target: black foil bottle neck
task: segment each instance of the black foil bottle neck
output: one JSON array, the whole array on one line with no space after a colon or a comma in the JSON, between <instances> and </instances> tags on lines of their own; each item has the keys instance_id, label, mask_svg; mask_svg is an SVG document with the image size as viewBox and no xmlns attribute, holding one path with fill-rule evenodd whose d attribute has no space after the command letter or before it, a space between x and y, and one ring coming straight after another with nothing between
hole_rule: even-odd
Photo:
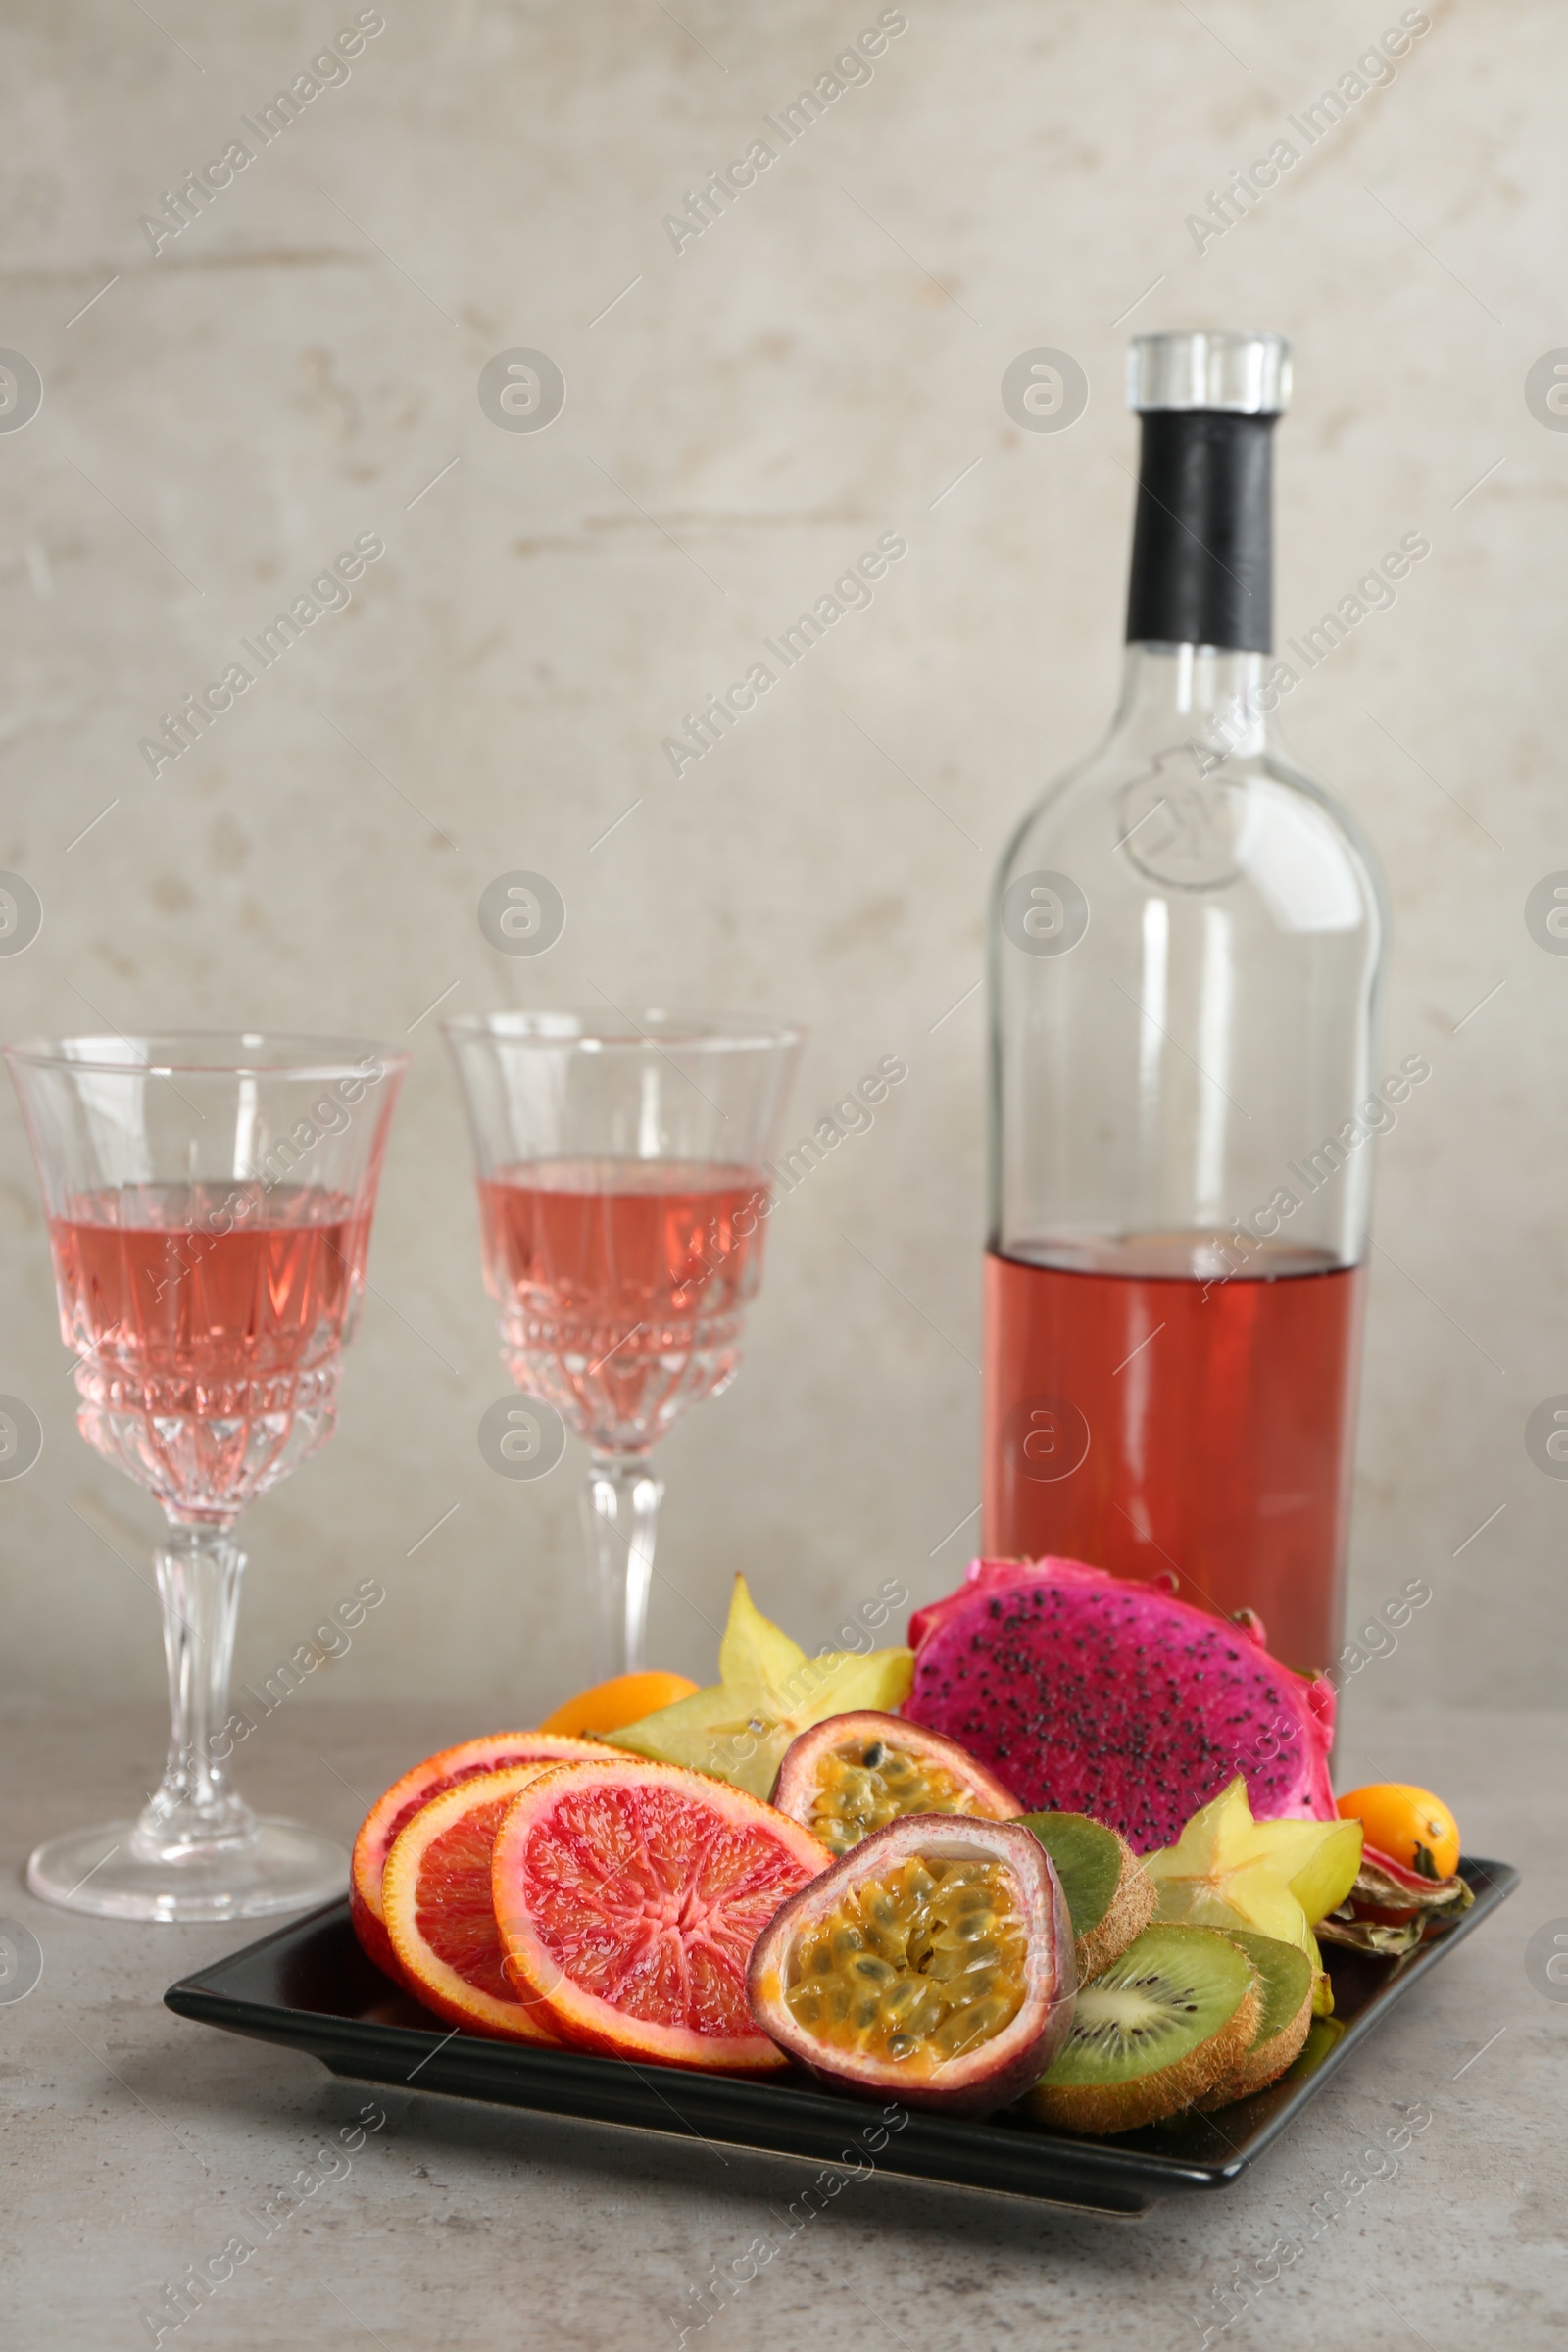
<instances>
[{"instance_id":1,"label":"black foil bottle neck","mask_svg":"<svg viewBox=\"0 0 1568 2352\"><path fill-rule=\"evenodd\" d=\"M1126 632L1128 642L1186 643L1265 653L1272 648L1272 432L1276 416L1226 411L1162 409L1144 412Z\"/></svg>"}]
</instances>

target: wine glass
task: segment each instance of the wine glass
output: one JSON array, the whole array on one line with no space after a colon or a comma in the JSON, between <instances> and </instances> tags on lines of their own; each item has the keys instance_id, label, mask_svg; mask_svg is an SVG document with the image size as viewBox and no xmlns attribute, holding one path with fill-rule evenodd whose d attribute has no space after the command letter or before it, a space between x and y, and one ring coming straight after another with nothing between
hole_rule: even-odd
<instances>
[{"instance_id":1,"label":"wine glass","mask_svg":"<svg viewBox=\"0 0 1568 2352\"><path fill-rule=\"evenodd\" d=\"M231 1787L226 1761L254 1724L228 1709L228 1681L243 1554L230 1539L237 1514L323 1444L333 1428L342 1348L358 1322L371 1215L389 1120L410 1056L364 1040L187 1033L39 1040L4 1049L25 1116L47 1213L65 1343L76 1353L77 1426L90 1445L158 1498L170 1528L155 1556L171 1698L171 1741L163 1782L137 1819L58 1837L30 1855L26 1881L34 1894L76 1911L160 1922L250 1917L320 1903L343 1890L348 1859L336 1841L303 1825L256 1817Z\"/></svg>"},{"instance_id":2,"label":"wine glass","mask_svg":"<svg viewBox=\"0 0 1568 2352\"><path fill-rule=\"evenodd\" d=\"M737 1373L743 1310L760 1286L771 1188L766 1166L804 1032L741 1017L656 1012L610 1019L568 1011L514 1011L458 1018L442 1024L465 1092L477 1164L484 1281L499 1308L503 1355L517 1389L550 1403L593 1450L582 1494L582 1518L596 1600L596 1664L604 1678L639 1667L662 1484L649 1467L653 1445L690 1405L725 1390Z\"/></svg>"}]
</instances>

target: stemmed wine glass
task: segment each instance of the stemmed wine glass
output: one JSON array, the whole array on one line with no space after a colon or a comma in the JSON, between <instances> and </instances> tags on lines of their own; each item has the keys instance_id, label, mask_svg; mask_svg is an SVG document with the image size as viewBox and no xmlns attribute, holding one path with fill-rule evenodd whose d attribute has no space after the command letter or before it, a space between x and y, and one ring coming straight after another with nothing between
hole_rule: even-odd
<instances>
[{"instance_id":1,"label":"stemmed wine glass","mask_svg":"<svg viewBox=\"0 0 1568 2352\"><path fill-rule=\"evenodd\" d=\"M299 1824L256 1817L232 1788L225 1765L241 1733L227 1693L243 1552L230 1540L237 1514L323 1444L333 1429L342 1349L358 1322L371 1216L389 1121L410 1055L362 1040L184 1032L141 1037L92 1036L13 1045L4 1050L23 1104L46 1206L65 1342L74 1352L80 1434L162 1503L170 1535L155 1556L170 1685L172 1736L164 1780L137 1819L59 1837L31 1854L26 1881L34 1893L74 1910L126 1919L180 1921L263 1915L327 1900L344 1886L348 1858L335 1840Z\"/></svg>"},{"instance_id":2,"label":"stemmed wine glass","mask_svg":"<svg viewBox=\"0 0 1568 2352\"><path fill-rule=\"evenodd\" d=\"M568 1011L510 1011L443 1023L465 1093L476 1155L484 1279L499 1307L503 1356L518 1389L550 1403L593 1450L581 1506L597 1606L596 1656L603 1677L631 1670L640 1663L662 1486L649 1465L653 1446L688 1406L727 1388L738 1368L743 1310L760 1286L771 1188L765 1168L804 1032L741 1017L658 1012L609 1020Z\"/></svg>"}]
</instances>

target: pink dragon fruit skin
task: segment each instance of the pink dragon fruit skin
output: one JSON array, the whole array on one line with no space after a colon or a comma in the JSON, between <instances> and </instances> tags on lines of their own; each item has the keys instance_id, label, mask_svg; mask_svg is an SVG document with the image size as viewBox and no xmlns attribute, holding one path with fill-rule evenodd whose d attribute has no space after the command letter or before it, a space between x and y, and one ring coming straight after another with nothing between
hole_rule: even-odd
<instances>
[{"instance_id":1,"label":"pink dragon fruit skin","mask_svg":"<svg viewBox=\"0 0 1568 2352\"><path fill-rule=\"evenodd\" d=\"M1070 1560L1049 1557L1033 1562L974 1560L959 1591L913 1613L907 1632L916 1666L903 1716L956 1739L1014 1790L1029 1809L1079 1811L1118 1828L1138 1852L1174 1843L1186 1820L1243 1772L1255 1818L1335 1818L1328 1761L1335 1721L1335 1690L1326 1677L1307 1680L1268 1656L1259 1621L1233 1622L1171 1597L1159 1589Z\"/></svg>"}]
</instances>

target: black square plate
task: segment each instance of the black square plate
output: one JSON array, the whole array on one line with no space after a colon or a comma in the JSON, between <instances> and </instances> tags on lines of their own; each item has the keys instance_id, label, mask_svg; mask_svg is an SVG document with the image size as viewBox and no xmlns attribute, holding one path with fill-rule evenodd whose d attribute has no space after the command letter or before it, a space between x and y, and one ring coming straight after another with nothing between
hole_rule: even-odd
<instances>
[{"instance_id":1,"label":"black square plate","mask_svg":"<svg viewBox=\"0 0 1568 2352\"><path fill-rule=\"evenodd\" d=\"M170 1987L164 1999L172 2011L242 2034L299 2048L343 2077L437 2092L857 2167L875 2110L818 2089L802 2079L735 2079L438 2032L411 1998L391 1985L359 1949L346 1899L293 1923ZM1330 1944L1325 1947L1336 2002L1334 2019L1316 2023L1299 2059L1275 2085L1213 2116L1191 2114L1108 2140L1045 2129L1011 2110L980 2122L904 2112L876 2155L881 2171L1128 2215L1140 2214L1164 2193L1227 2186L1266 2148L1404 1993L1508 1896L1520 1874L1506 1863L1466 1858L1460 1866L1476 1896L1471 1908L1399 1961L1385 1961Z\"/></svg>"}]
</instances>

